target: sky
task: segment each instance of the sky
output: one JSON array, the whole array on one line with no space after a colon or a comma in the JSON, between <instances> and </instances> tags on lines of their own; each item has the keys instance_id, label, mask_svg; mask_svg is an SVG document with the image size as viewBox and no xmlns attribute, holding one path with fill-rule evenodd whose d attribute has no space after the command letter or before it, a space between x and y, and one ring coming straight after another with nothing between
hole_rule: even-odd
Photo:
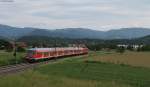
<instances>
[{"instance_id":1,"label":"sky","mask_svg":"<svg viewBox=\"0 0 150 87\"><path fill-rule=\"evenodd\" d=\"M0 0L0 24L4 24L13 26L18 27L32 27L41 28L52 29L73 28L79 28L77 27L84 28L88 28L92 29L105 31L106 30L123 28L130 27L143 27L150 28L150 0Z\"/></svg>"}]
</instances>

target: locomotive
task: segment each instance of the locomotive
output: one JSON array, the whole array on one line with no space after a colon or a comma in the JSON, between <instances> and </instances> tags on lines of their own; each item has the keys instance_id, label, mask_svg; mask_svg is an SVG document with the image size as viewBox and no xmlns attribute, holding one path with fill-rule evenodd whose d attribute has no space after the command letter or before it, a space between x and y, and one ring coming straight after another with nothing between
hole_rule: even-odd
<instances>
[{"instance_id":1,"label":"locomotive","mask_svg":"<svg viewBox=\"0 0 150 87\"><path fill-rule=\"evenodd\" d=\"M25 57L27 61L35 61L43 59L60 58L58 57L72 56L81 55L88 54L88 48L84 47L58 47L54 48L34 48L28 49L26 56L27 57Z\"/></svg>"}]
</instances>

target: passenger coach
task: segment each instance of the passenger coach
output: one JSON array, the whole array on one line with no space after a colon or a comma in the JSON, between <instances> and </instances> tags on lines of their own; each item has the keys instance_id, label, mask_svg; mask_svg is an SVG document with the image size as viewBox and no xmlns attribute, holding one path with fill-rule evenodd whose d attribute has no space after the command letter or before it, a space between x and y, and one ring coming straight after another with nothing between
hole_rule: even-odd
<instances>
[{"instance_id":1,"label":"passenger coach","mask_svg":"<svg viewBox=\"0 0 150 87\"><path fill-rule=\"evenodd\" d=\"M26 57L26 58L29 62L30 60L33 61L39 60L42 59L59 58L58 57L72 56L79 55L88 54L88 48L78 47L66 47L64 48L32 48L28 50Z\"/></svg>"}]
</instances>

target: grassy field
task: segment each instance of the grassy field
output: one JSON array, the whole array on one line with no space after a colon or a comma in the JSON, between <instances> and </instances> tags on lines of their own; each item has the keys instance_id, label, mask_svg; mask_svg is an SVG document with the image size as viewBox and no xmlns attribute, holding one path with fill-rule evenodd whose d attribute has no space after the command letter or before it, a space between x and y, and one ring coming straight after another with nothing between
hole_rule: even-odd
<instances>
[{"instance_id":1,"label":"grassy field","mask_svg":"<svg viewBox=\"0 0 150 87\"><path fill-rule=\"evenodd\" d=\"M106 63L110 62L108 63L122 64L135 66L148 67L150 68L150 52L134 52L128 51L123 54L117 53L103 53L103 56L101 52L97 52L96 54L94 53L95 54L91 54L92 58L89 58L94 61L108 62Z\"/></svg>"},{"instance_id":2,"label":"grassy field","mask_svg":"<svg viewBox=\"0 0 150 87\"><path fill-rule=\"evenodd\" d=\"M12 52L10 52L0 51L0 66L2 66L16 63L17 60L17 63L21 62L23 57L25 56L25 53L17 53L17 57L16 58L14 57Z\"/></svg>"},{"instance_id":3,"label":"grassy field","mask_svg":"<svg viewBox=\"0 0 150 87\"><path fill-rule=\"evenodd\" d=\"M137 67L131 66L133 62L129 63L127 63L131 65L127 65L120 63L115 64L106 62L112 62L116 63L114 61L103 61L101 63L102 58L100 57L104 57L108 58L114 55L115 56L111 59L114 60L113 58L116 58L118 62L119 61L123 62L123 59L119 60L118 58L125 58L131 56L130 58L133 58L132 60L136 57L136 58L140 58L135 55L136 53L132 52L128 52L124 54L118 54L114 52L91 52L89 55L85 56L75 57L58 60L57 62L41 66L32 70L29 70L16 75L11 75L3 77L0 78L0 87L150 87L150 68L147 67L148 64L143 67ZM150 53L137 53L138 54L136 55L142 56L146 54L147 54L146 57ZM137 61L140 62L138 66L143 66L141 65L143 61ZM141 57L141 59L148 59L146 58L145 58ZM137 66L135 63L133 65Z\"/></svg>"}]
</instances>

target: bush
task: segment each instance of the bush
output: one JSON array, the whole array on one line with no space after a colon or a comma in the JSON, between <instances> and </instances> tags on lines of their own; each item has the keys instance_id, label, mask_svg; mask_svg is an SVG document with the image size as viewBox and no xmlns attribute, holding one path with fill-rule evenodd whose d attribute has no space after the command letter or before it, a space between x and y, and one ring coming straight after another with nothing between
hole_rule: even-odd
<instances>
[{"instance_id":1,"label":"bush","mask_svg":"<svg viewBox=\"0 0 150 87\"><path fill-rule=\"evenodd\" d=\"M25 48L21 47L17 47L17 52L25 52L26 51Z\"/></svg>"},{"instance_id":2,"label":"bush","mask_svg":"<svg viewBox=\"0 0 150 87\"><path fill-rule=\"evenodd\" d=\"M129 45L127 48L127 50L132 51L134 51L134 48L133 47Z\"/></svg>"},{"instance_id":3,"label":"bush","mask_svg":"<svg viewBox=\"0 0 150 87\"><path fill-rule=\"evenodd\" d=\"M115 50L119 53L124 53L125 52L125 48L123 47L119 47Z\"/></svg>"},{"instance_id":4,"label":"bush","mask_svg":"<svg viewBox=\"0 0 150 87\"><path fill-rule=\"evenodd\" d=\"M138 48L138 51L150 51L150 46L148 45L146 45L140 48Z\"/></svg>"}]
</instances>

